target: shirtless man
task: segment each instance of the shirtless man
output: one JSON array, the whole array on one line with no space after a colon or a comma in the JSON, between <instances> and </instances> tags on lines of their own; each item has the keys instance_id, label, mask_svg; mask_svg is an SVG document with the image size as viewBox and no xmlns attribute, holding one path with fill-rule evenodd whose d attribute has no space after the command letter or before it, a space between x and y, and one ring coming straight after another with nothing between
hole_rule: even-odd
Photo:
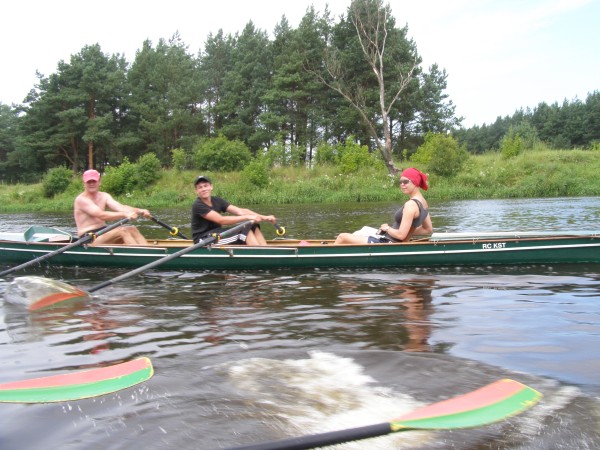
<instances>
[{"instance_id":1,"label":"shirtless man","mask_svg":"<svg viewBox=\"0 0 600 450\"><path fill-rule=\"evenodd\" d=\"M77 196L74 202L74 215L78 237L82 236L88 232L94 232L106 226L106 221L113 221L125 218L136 220L139 215L150 217L149 210L136 208L119 203L108 193L99 191L100 181L100 174L95 170L86 170L83 175L83 179L85 190ZM120 226L96 238L91 245L120 244L132 245L147 244L147 241L135 226ZM106 211L107 207L112 211Z\"/></svg>"}]
</instances>

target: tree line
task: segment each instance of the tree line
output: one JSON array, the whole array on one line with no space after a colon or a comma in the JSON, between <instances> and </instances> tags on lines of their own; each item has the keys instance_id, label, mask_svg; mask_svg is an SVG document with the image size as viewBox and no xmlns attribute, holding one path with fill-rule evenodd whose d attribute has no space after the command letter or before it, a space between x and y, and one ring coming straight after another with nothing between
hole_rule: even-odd
<instances>
[{"instance_id":1,"label":"tree line","mask_svg":"<svg viewBox=\"0 0 600 450\"><path fill-rule=\"evenodd\" d=\"M458 141L464 144L469 152L477 154L500 149L504 139L508 136L515 134L519 136L532 147L538 142L550 148L559 149L588 148L600 145L600 92L595 91L588 94L586 100L575 99L571 101L565 100L560 104L556 102L550 105L544 102L539 103L535 108L518 109L512 116L498 117L494 123L488 125L474 126L468 129L461 128L453 132Z\"/></svg>"},{"instance_id":2,"label":"tree line","mask_svg":"<svg viewBox=\"0 0 600 450\"><path fill-rule=\"evenodd\" d=\"M38 82L20 106L13 108L1 105L0 177L7 181L32 180L52 167L66 166L77 172L85 168L119 164L126 156L131 162L148 152L155 153L163 165L170 165L172 149L191 150L198 140L222 136L231 141L242 141L254 156L276 143L302 148L302 159L310 164L320 142L343 143L350 137L376 151L387 151L387 160L407 147L414 147L424 132L448 130L457 123L452 103L445 94L447 74L436 65L423 70L415 42L407 37L408 27L397 27L388 5L379 0L352 0L346 14L334 20L326 8L323 13L309 7L296 29L292 28L284 15L274 29L272 39L250 21L242 31L233 35L219 32L209 35L197 55L191 54L177 33L167 40L161 39L155 45L147 39L130 63L120 54L106 55L98 44L86 46L67 61L59 61L56 72L48 76L38 75ZM389 108L382 113L381 104Z\"/></svg>"},{"instance_id":3,"label":"tree line","mask_svg":"<svg viewBox=\"0 0 600 450\"><path fill-rule=\"evenodd\" d=\"M545 106L496 121L493 125L464 129L447 94L447 73L436 64L423 69L416 43L408 37L408 26L398 27L388 5L381 0L352 0L345 14L333 19L327 8L321 13L310 6L296 29L291 27L284 15L274 29L272 38L249 21L241 32L209 34L203 48L193 55L177 33L155 44L146 39L131 63L119 54L104 54L99 44L85 46L67 62L59 61L56 71L48 76L38 73L38 82L19 106L0 105L0 180L7 182L32 182L52 168L66 167L75 172L91 167L101 170L153 153L165 168L177 162L193 160L194 149L208 141L241 144L256 158L273 146L293 154L293 160L309 165L315 163L318 146L334 146L356 141L379 155L390 173L397 171L394 162L411 156L430 133L453 134L473 153L499 148L501 139L511 127L529 121L541 137L555 144L586 145L598 139L598 93L592 94L586 103Z\"/></svg>"}]
</instances>

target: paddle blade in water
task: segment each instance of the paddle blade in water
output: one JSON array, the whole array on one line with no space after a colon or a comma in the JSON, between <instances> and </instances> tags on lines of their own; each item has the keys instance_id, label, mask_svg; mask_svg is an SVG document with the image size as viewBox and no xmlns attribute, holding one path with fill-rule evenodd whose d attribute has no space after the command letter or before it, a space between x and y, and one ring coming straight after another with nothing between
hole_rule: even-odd
<instances>
[{"instance_id":1,"label":"paddle blade in water","mask_svg":"<svg viewBox=\"0 0 600 450\"><path fill-rule=\"evenodd\" d=\"M140 358L131 361L110 366L71 373L0 384L0 402L25 403L40 403L69 401L93 397L115 392L132 386L147 380L153 376L153 367L149 358Z\"/></svg>"},{"instance_id":2,"label":"paddle blade in water","mask_svg":"<svg viewBox=\"0 0 600 450\"><path fill-rule=\"evenodd\" d=\"M235 447L235 450L302 450L328 446L386 435L392 433L419 429L428 430L443 430L469 428L490 424L520 413L534 405L541 398L541 394L535 390L514 380L503 379L466 394L420 408L393 421L336 431L302 436L300 437Z\"/></svg>"},{"instance_id":3,"label":"paddle blade in water","mask_svg":"<svg viewBox=\"0 0 600 450\"><path fill-rule=\"evenodd\" d=\"M68 300L85 298L90 297L86 292L63 282L42 277L32 276L15 278L8 286L5 292L5 298L7 302L24 306L31 311L51 306Z\"/></svg>"},{"instance_id":4,"label":"paddle blade in water","mask_svg":"<svg viewBox=\"0 0 600 450\"><path fill-rule=\"evenodd\" d=\"M394 432L403 429L451 429L476 427L481 426L505 419L510 416L515 415L527 409L539 401L541 394L537 391L516 381L508 379L503 379L461 396L420 408L396 419L391 422L391 427Z\"/></svg>"}]
</instances>

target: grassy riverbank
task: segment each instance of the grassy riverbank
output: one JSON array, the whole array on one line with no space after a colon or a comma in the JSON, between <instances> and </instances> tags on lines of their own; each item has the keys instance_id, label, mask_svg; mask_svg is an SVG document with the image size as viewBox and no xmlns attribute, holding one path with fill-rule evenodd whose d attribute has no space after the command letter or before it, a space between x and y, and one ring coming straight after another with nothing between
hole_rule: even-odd
<instances>
[{"instance_id":1,"label":"grassy riverbank","mask_svg":"<svg viewBox=\"0 0 600 450\"><path fill-rule=\"evenodd\" d=\"M514 158L506 160L498 153L489 153L471 157L461 172L450 178L430 175L430 188L425 194L428 199L435 200L502 198L524 198L600 196L600 152L596 150L545 150L526 152ZM249 184L240 173L205 173L212 177L216 193L239 205L265 204L354 202L395 200L402 197L397 180L393 180L383 169L365 168L356 173L344 175L336 167L320 166L313 169L288 168L276 168L271 170L269 187L258 188ZM132 192L117 198L121 202L150 209L169 207L189 207L195 196L192 183L197 173L165 170L158 182L144 190ZM0 212L71 211L74 197L83 189L80 178L76 176L66 192L51 199L44 198L41 184L23 185L0 185ZM397 164L403 168L411 164Z\"/></svg>"}]
</instances>

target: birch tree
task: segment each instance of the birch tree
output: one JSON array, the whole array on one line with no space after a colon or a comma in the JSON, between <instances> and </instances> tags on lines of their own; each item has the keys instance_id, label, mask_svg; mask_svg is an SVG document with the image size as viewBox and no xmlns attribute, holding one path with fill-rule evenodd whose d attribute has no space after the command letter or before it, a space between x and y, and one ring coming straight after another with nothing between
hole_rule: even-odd
<instances>
[{"instance_id":1,"label":"birch tree","mask_svg":"<svg viewBox=\"0 0 600 450\"><path fill-rule=\"evenodd\" d=\"M390 174L394 175L399 172L392 159L393 140L389 117L391 111L405 90L416 77L420 60L413 42L406 39L404 30L397 30L389 5L384 6L382 0L353 0L348 10L348 20L354 28L362 56L374 78L377 88L377 107L371 113L367 104L368 98L367 87L359 79L352 75L353 68L342 62L348 58L343 58L344 49L337 48L331 39L327 46L324 63L324 71L313 71L320 81L335 91L355 109L365 125L370 137L380 153Z\"/></svg>"}]
</instances>

